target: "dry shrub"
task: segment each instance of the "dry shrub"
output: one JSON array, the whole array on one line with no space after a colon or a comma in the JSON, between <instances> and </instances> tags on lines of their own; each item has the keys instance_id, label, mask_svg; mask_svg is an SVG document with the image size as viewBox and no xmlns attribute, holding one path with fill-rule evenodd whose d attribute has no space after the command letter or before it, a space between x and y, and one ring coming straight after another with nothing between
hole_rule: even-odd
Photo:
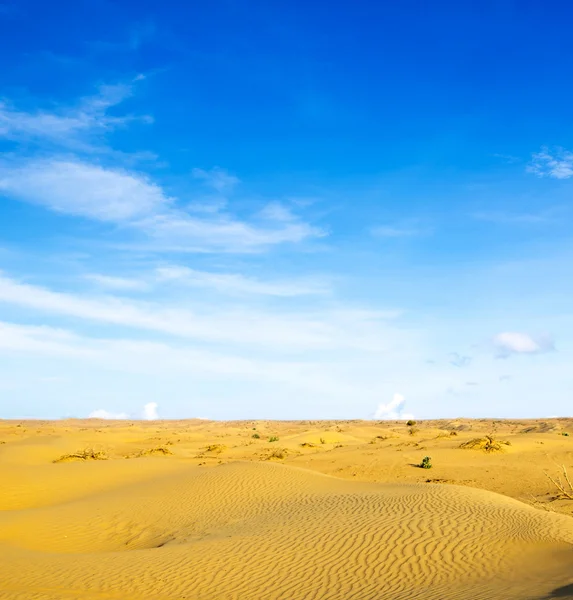
<instances>
[{"instance_id":1,"label":"dry shrub","mask_svg":"<svg viewBox=\"0 0 573 600\"><path fill-rule=\"evenodd\" d=\"M158 456L173 455L172 451L170 449L163 446L158 446L150 449L142 450L136 455L137 457L152 456Z\"/></svg>"},{"instance_id":2,"label":"dry shrub","mask_svg":"<svg viewBox=\"0 0 573 600\"><path fill-rule=\"evenodd\" d=\"M278 449L275 449L266 456L265 460L272 460L274 459L281 460L287 457L288 453L288 449L284 448L280 449L276 448Z\"/></svg>"},{"instance_id":3,"label":"dry shrub","mask_svg":"<svg viewBox=\"0 0 573 600\"><path fill-rule=\"evenodd\" d=\"M108 458L107 454L103 451L92 448L85 448L77 452L69 454L65 454L54 460L53 459L53 463L67 462L72 461L78 460L82 461L93 460L107 460Z\"/></svg>"},{"instance_id":4,"label":"dry shrub","mask_svg":"<svg viewBox=\"0 0 573 600\"><path fill-rule=\"evenodd\" d=\"M511 445L509 441L495 440L492 436L488 435L482 438L475 438L466 442L461 444L459 448L466 449L482 450L487 453L501 452L504 450L503 446L509 446Z\"/></svg>"},{"instance_id":5,"label":"dry shrub","mask_svg":"<svg viewBox=\"0 0 573 600\"><path fill-rule=\"evenodd\" d=\"M222 444L212 444L208 446L207 446L205 450L207 452L209 452L215 454L219 454L223 452L226 448L226 446Z\"/></svg>"},{"instance_id":6,"label":"dry shrub","mask_svg":"<svg viewBox=\"0 0 573 600\"><path fill-rule=\"evenodd\" d=\"M558 492L556 499L564 499L573 500L573 484L567 472L565 465L562 465L562 474L564 479L562 481L561 476L557 476L557 479L555 479L546 472L545 475L554 485L557 488Z\"/></svg>"},{"instance_id":7,"label":"dry shrub","mask_svg":"<svg viewBox=\"0 0 573 600\"><path fill-rule=\"evenodd\" d=\"M316 447L316 444L309 442L304 442L300 444L301 447L306 448L312 448Z\"/></svg>"}]
</instances>

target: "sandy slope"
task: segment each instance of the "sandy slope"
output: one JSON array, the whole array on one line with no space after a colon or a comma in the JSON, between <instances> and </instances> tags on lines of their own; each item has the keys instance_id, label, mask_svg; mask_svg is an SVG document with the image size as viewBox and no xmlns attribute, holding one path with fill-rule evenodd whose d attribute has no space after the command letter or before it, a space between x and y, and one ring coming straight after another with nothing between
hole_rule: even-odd
<instances>
[{"instance_id":1,"label":"sandy slope","mask_svg":"<svg viewBox=\"0 0 573 600\"><path fill-rule=\"evenodd\" d=\"M573 519L566 514L535 508L508 496L523 497L543 482L545 489L535 504L549 500L543 469L557 459L572 465L573 441L561 434L570 422L548 424L471 422L421 424L413 434L401 423L217 423L183 422L145 424L64 422L60 423L0 423L0 598L49 600L64 599L293 599L467 598L532 599L573 597ZM501 452L491 454L458 448L464 441L495 427L497 436L512 443ZM105 460L53 461L87 446L105 454ZM505 472L505 495L475 487L477 479L499 488L499 471ZM427 472L412 465L422 455L431 453L435 466ZM543 505L567 513L570 507L565 501ZM430 479L466 482L465 486L425 482Z\"/></svg>"}]
</instances>

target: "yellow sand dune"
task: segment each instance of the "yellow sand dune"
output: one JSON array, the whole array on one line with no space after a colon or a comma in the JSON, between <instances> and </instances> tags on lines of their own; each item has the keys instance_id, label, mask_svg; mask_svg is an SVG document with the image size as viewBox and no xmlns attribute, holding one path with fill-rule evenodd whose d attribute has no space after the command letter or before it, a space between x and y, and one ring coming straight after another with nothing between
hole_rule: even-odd
<instances>
[{"instance_id":1,"label":"yellow sand dune","mask_svg":"<svg viewBox=\"0 0 573 600\"><path fill-rule=\"evenodd\" d=\"M0 455L0 472L5 483L0 494L0 598L9 600L104 599L130 600L285 599L519 599L566 598L573 579L573 519L566 515L539 510L507 496L466 486L419 483L378 483L342 479L296 466L264 460L193 461L174 447L174 456L123 459L107 446L108 460L53 463L55 454L70 450L67 444L30 437L27 445L24 437L3 454L5 447L17 440L8 440ZM19 456L17 448L44 448L45 455L24 450ZM243 440L251 438L252 427L243 429ZM320 450L316 456L334 456L333 452ZM467 456L467 451L455 450L457 456ZM308 427L311 438L316 428Z\"/></svg>"}]
</instances>

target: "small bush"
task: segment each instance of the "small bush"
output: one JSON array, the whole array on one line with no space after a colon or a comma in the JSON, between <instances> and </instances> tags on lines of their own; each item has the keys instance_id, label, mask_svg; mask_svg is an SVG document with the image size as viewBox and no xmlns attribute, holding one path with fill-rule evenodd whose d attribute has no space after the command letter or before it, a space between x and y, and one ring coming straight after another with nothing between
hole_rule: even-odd
<instances>
[{"instance_id":1,"label":"small bush","mask_svg":"<svg viewBox=\"0 0 573 600\"><path fill-rule=\"evenodd\" d=\"M75 453L62 455L57 459L53 460L53 463L65 462L77 460L85 461L90 460L107 460L108 458L107 454L103 451L96 450L92 448L86 448L82 450Z\"/></svg>"},{"instance_id":2,"label":"small bush","mask_svg":"<svg viewBox=\"0 0 573 600\"><path fill-rule=\"evenodd\" d=\"M281 460L287 457L289 451L285 448L281 449L277 449L275 450L267 456L266 460L271 460L276 459Z\"/></svg>"},{"instance_id":3,"label":"small bush","mask_svg":"<svg viewBox=\"0 0 573 600\"><path fill-rule=\"evenodd\" d=\"M561 435L564 436L568 437L570 434L567 432L562 432Z\"/></svg>"},{"instance_id":4,"label":"small bush","mask_svg":"<svg viewBox=\"0 0 573 600\"><path fill-rule=\"evenodd\" d=\"M252 438L256 439L260 439L260 435L257 433L256 433L252 435Z\"/></svg>"},{"instance_id":5,"label":"small bush","mask_svg":"<svg viewBox=\"0 0 573 600\"><path fill-rule=\"evenodd\" d=\"M428 469L432 468L431 457L427 456L423 458L421 462L418 466L423 469Z\"/></svg>"},{"instance_id":6,"label":"small bush","mask_svg":"<svg viewBox=\"0 0 573 600\"><path fill-rule=\"evenodd\" d=\"M416 421L414 420L408 420L406 424L408 427L412 427L416 425Z\"/></svg>"},{"instance_id":7,"label":"small bush","mask_svg":"<svg viewBox=\"0 0 573 600\"><path fill-rule=\"evenodd\" d=\"M271 436L268 441L270 442L274 442L279 441L279 438L276 436Z\"/></svg>"},{"instance_id":8,"label":"small bush","mask_svg":"<svg viewBox=\"0 0 573 600\"><path fill-rule=\"evenodd\" d=\"M325 439L321 437L320 439L320 443L322 444L326 444L326 440Z\"/></svg>"},{"instance_id":9,"label":"small bush","mask_svg":"<svg viewBox=\"0 0 573 600\"><path fill-rule=\"evenodd\" d=\"M457 431L451 430L453 431L450 431L449 435L452 436L456 436L458 435Z\"/></svg>"},{"instance_id":10,"label":"small bush","mask_svg":"<svg viewBox=\"0 0 573 600\"><path fill-rule=\"evenodd\" d=\"M412 436L416 434L419 430L418 428L412 426L412 427L409 428L409 434Z\"/></svg>"},{"instance_id":11,"label":"small bush","mask_svg":"<svg viewBox=\"0 0 573 600\"><path fill-rule=\"evenodd\" d=\"M212 444L206 447L206 452L208 452L218 454L222 453L226 448L226 446L222 444Z\"/></svg>"},{"instance_id":12,"label":"small bush","mask_svg":"<svg viewBox=\"0 0 573 600\"><path fill-rule=\"evenodd\" d=\"M316 445L314 443L308 442L304 442L300 444L301 447L310 448L314 448Z\"/></svg>"},{"instance_id":13,"label":"small bush","mask_svg":"<svg viewBox=\"0 0 573 600\"><path fill-rule=\"evenodd\" d=\"M509 446L512 444L508 441L496 440L490 435L487 435L483 438L475 438L467 442L461 444L459 448L466 449L482 450L487 453L500 452L504 451L503 446Z\"/></svg>"}]
</instances>

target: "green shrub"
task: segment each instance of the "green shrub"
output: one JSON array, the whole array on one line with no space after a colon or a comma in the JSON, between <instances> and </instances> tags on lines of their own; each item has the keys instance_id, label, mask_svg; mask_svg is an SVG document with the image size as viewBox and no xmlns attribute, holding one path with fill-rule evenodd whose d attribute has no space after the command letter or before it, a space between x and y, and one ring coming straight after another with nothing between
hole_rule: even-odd
<instances>
[{"instance_id":1,"label":"green shrub","mask_svg":"<svg viewBox=\"0 0 573 600\"><path fill-rule=\"evenodd\" d=\"M406 424L408 427L412 427L416 425L416 421L414 420L408 420Z\"/></svg>"},{"instance_id":2,"label":"green shrub","mask_svg":"<svg viewBox=\"0 0 573 600\"><path fill-rule=\"evenodd\" d=\"M260 439L260 435L257 433L256 433L252 435L252 438L256 439Z\"/></svg>"},{"instance_id":3,"label":"green shrub","mask_svg":"<svg viewBox=\"0 0 573 600\"><path fill-rule=\"evenodd\" d=\"M279 441L279 438L276 436L271 436L268 441L270 442L274 442Z\"/></svg>"},{"instance_id":4,"label":"green shrub","mask_svg":"<svg viewBox=\"0 0 573 600\"><path fill-rule=\"evenodd\" d=\"M421 462L418 466L421 468L425 469L429 469L432 468L431 457L427 456L423 458Z\"/></svg>"}]
</instances>

